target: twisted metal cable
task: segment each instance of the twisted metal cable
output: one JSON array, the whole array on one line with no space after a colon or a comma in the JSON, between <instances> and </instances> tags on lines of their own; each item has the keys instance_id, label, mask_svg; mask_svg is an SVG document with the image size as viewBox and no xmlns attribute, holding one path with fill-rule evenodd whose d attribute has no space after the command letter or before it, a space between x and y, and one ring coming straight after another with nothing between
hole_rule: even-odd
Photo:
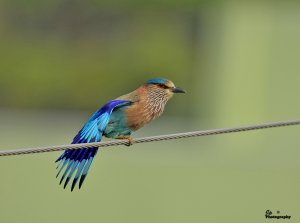
<instances>
[{"instance_id":1,"label":"twisted metal cable","mask_svg":"<svg viewBox=\"0 0 300 223\"><path fill-rule=\"evenodd\" d=\"M207 130L180 133L164 135L146 137L138 138L134 139L134 144L140 143L144 143L157 141L161 141L186 138L202 136L206 136L222 134L240 132L255 130L271 128L289 126L296 125L300 125L300 120L292 120L290 121L285 121L268 123L255 125L245 126L240 127L226 128ZM36 153L40 153L65 150L72 149L89 148L94 147L103 147L124 145L128 145L128 140L113 140L111 141L99 142L76 144L64 145L44 147L40 147L21 149L12 150L0 151L0 156L8 156L29 154Z\"/></svg>"}]
</instances>

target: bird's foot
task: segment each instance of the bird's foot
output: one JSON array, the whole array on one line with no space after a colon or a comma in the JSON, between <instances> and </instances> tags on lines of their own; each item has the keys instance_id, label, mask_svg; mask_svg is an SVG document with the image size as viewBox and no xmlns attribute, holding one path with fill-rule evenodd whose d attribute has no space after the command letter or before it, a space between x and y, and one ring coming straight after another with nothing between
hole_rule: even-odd
<instances>
[{"instance_id":1,"label":"bird's foot","mask_svg":"<svg viewBox=\"0 0 300 223\"><path fill-rule=\"evenodd\" d=\"M128 140L128 143L124 145L129 146L133 145L134 141L134 139L130 136L119 136L115 138L117 139L126 140L124 139Z\"/></svg>"}]
</instances>

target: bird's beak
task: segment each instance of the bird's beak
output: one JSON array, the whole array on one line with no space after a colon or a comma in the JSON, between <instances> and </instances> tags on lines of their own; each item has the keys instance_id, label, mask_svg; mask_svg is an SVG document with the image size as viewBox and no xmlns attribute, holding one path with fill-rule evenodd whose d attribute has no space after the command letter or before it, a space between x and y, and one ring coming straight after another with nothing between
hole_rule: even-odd
<instances>
[{"instance_id":1,"label":"bird's beak","mask_svg":"<svg viewBox=\"0 0 300 223\"><path fill-rule=\"evenodd\" d=\"M172 88L172 92L175 93L186 93L186 91L181 88L177 87L173 87L175 88Z\"/></svg>"}]
</instances>

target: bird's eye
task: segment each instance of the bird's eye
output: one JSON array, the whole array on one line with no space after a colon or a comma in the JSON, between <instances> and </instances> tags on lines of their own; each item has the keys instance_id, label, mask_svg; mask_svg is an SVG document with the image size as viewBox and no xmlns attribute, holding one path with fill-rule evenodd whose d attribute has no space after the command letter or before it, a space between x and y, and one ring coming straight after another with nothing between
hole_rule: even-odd
<instances>
[{"instance_id":1,"label":"bird's eye","mask_svg":"<svg viewBox=\"0 0 300 223\"><path fill-rule=\"evenodd\" d=\"M159 87L164 89L168 89L169 87L163 84L158 84Z\"/></svg>"}]
</instances>

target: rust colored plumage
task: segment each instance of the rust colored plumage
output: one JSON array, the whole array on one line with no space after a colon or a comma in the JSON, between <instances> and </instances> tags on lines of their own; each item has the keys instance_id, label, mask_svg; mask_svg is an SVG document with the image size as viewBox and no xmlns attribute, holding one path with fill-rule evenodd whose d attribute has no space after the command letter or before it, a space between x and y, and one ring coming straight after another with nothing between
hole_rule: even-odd
<instances>
[{"instance_id":1,"label":"rust colored plumage","mask_svg":"<svg viewBox=\"0 0 300 223\"><path fill-rule=\"evenodd\" d=\"M174 86L173 82L162 78L155 78L150 80L134 91L128 94L122 96L105 104L103 107L96 111L75 137L72 143L86 143L90 142L101 141L102 136L119 139L128 139L129 144L131 144L133 140L131 137L132 132L139 129L162 114L168 100L172 97L174 93L184 93L184 90L181 89ZM76 150L66 150L57 160L60 168L57 177L64 169L64 173L60 181L61 184L65 179L64 189L75 173L71 189L72 191L79 180L79 188L81 187L87 175L91 165L98 151L98 148L84 148Z\"/></svg>"},{"instance_id":2,"label":"rust colored plumage","mask_svg":"<svg viewBox=\"0 0 300 223\"><path fill-rule=\"evenodd\" d=\"M130 100L134 102L131 106L128 107L125 111L127 117L127 121L128 127L135 131L142 127L162 114L167 101L171 98L173 94L168 93L163 89L157 86L145 84L140 87L134 91L126 95L116 98L119 100Z\"/></svg>"}]
</instances>

